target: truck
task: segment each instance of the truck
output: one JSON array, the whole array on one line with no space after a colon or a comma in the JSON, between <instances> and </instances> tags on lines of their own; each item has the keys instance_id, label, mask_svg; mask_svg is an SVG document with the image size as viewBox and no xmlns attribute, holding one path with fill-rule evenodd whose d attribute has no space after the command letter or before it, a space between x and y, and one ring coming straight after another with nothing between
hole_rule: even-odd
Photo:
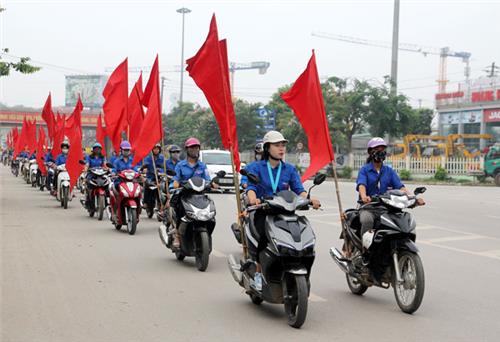
<instances>
[{"instance_id":1,"label":"truck","mask_svg":"<svg viewBox=\"0 0 500 342\"><path fill-rule=\"evenodd\" d=\"M497 143L490 148L484 159L484 175L487 177L491 177L494 179L496 186L500 186L500 144Z\"/></svg>"}]
</instances>

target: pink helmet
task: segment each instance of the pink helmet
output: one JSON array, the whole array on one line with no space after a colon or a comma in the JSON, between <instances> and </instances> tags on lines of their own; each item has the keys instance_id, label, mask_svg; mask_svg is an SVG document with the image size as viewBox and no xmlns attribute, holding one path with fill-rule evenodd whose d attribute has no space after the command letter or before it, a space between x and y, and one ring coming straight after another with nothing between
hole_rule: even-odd
<instances>
[{"instance_id":1,"label":"pink helmet","mask_svg":"<svg viewBox=\"0 0 500 342\"><path fill-rule=\"evenodd\" d=\"M185 141L184 147L187 148L195 146L200 146L201 144L199 140L193 137L189 138Z\"/></svg>"},{"instance_id":2,"label":"pink helmet","mask_svg":"<svg viewBox=\"0 0 500 342\"><path fill-rule=\"evenodd\" d=\"M130 150L132 147L130 143L126 140L125 140L123 141L122 141L120 145L120 149L125 150Z\"/></svg>"},{"instance_id":3,"label":"pink helmet","mask_svg":"<svg viewBox=\"0 0 500 342\"><path fill-rule=\"evenodd\" d=\"M388 147L385 141L380 137L375 137L371 139L370 139L367 145L367 148L370 149L380 146Z\"/></svg>"}]
</instances>

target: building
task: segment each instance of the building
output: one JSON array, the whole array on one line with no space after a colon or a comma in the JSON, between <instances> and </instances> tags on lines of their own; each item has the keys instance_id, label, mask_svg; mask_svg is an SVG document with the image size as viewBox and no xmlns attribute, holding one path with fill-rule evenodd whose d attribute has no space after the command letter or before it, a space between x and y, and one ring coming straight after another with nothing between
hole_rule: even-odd
<instances>
[{"instance_id":1,"label":"building","mask_svg":"<svg viewBox=\"0 0 500 342\"><path fill-rule=\"evenodd\" d=\"M438 113L438 125L439 135L460 134L488 134L492 135L494 141L500 142L500 77L495 76L493 77L482 77L478 79L469 81L469 85L463 83L458 85L458 89L453 92L436 94L435 98L436 102L436 109ZM463 143L467 146L483 149L492 142L485 139L463 139Z\"/></svg>"}]
</instances>

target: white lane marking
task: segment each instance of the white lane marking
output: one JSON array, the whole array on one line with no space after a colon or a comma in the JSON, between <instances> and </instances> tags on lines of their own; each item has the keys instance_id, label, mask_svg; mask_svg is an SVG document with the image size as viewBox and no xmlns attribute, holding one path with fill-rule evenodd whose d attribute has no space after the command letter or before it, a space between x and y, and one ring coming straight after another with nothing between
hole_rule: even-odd
<instances>
[{"instance_id":1,"label":"white lane marking","mask_svg":"<svg viewBox=\"0 0 500 342\"><path fill-rule=\"evenodd\" d=\"M337 216L339 216L339 213L326 213L324 214L310 214L306 216L312 218L320 217Z\"/></svg>"},{"instance_id":2,"label":"white lane marking","mask_svg":"<svg viewBox=\"0 0 500 342\"><path fill-rule=\"evenodd\" d=\"M459 248L452 247L433 243L428 241L419 241L418 243L435 247L463 253L472 255L476 256L485 257L493 259L500 260L500 255L496 255L488 253L488 251L486 252L476 252Z\"/></svg>"},{"instance_id":3,"label":"white lane marking","mask_svg":"<svg viewBox=\"0 0 500 342\"><path fill-rule=\"evenodd\" d=\"M457 236L452 236L437 238L424 240L431 243L436 243L454 241L460 241L471 240L484 239L484 237L483 236L475 235L461 235Z\"/></svg>"},{"instance_id":4,"label":"white lane marking","mask_svg":"<svg viewBox=\"0 0 500 342\"><path fill-rule=\"evenodd\" d=\"M309 295L309 300L312 302L326 302L328 301L324 298L311 292Z\"/></svg>"},{"instance_id":5,"label":"white lane marking","mask_svg":"<svg viewBox=\"0 0 500 342\"><path fill-rule=\"evenodd\" d=\"M215 249L212 249L212 250L211 254L215 257L222 258L226 258L226 255L223 253Z\"/></svg>"},{"instance_id":6,"label":"white lane marking","mask_svg":"<svg viewBox=\"0 0 500 342\"><path fill-rule=\"evenodd\" d=\"M495 257L500 258L500 250L490 250L481 252L479 253L485 256Z\"/></svg>"},{"instance_id":7,"label":"white lane marking","mask_svg":"<svg viewBox=\"0 0 500 342\"><path fill-rule=\"evenodd\" d=\"M478 238L492 240L500 241L500 238L476 234L468 232L447 228L439 226L429 225L418 225L417 223L417 233L419 229L432 229L441 230L457 234L469 236L477 236Z\"/></svg>"}]
</instances>

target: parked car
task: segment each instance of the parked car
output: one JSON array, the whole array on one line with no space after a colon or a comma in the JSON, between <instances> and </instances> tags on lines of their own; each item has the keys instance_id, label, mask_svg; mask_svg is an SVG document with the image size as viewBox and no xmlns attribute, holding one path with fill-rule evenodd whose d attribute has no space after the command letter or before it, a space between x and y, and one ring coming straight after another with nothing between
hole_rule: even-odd
<instances>
[{"instance_id":1,"label":"parked car","mask_svg":"<svg viewBox=\"0 0 500 342\"><path fill-rule=\"evenodd\" d=\"M226 191L234 191L233 176L232 168L231 163L231 156L229 151L223 150L201 150L200 153L200 160L206 164L210 174L211 178L214 178L219 171L225 171L226 173L225 177L219 179L219 186L221 190ZM238 176L238 183L239 181L239 174Z\"/></svg>"}]
</instances>

